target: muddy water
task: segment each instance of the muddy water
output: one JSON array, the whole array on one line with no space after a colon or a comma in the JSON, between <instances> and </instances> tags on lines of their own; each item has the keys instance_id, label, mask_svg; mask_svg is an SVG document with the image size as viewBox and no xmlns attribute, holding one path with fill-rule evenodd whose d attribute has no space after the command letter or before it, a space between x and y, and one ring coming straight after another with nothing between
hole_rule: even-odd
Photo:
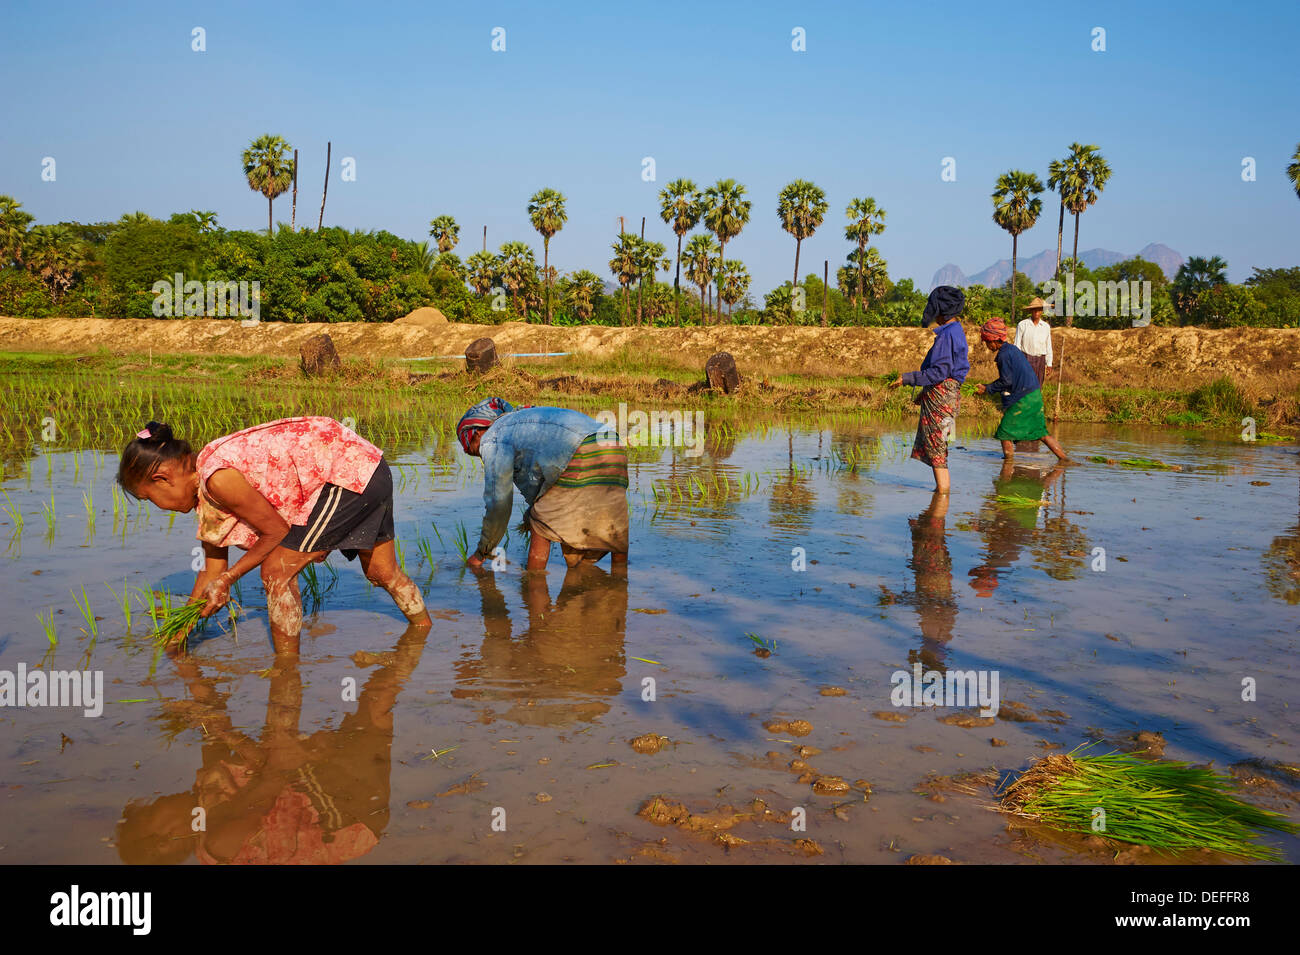
<instances>
[{"instance_id":1,"label":"muddy water","mask_svg":"<svg viewBox=\"0 0 1300 955\"><path fill-rule=\"evenodd\" d=\"M462 569L452 540L459 520L474 538L481 513L481 471L412 451L396 456L397 518L406 564L436 619L430 633L408 633L388 598L336 553L320 575L318 602L304 582L308 631L299 667L276 667L267 636L265 600L255 577L241 582L243 617L234 636L214 629L183 659L153 661L138 606L129 629L105 584L189 590L193 517L131 508L115 530L109 489L115 456L58 452L9 469L4 487L27 521L0 565L0 671L38 665L48 649L37 615L52 607L59 641L46 668L102 670L106 703L98 719L66 707L0 709L0 862L556 862L784 861L898 863L918 854L996 863L1110 862L1109 852L1006 825L979 780L963 791L949 777L1021 769L1034 757L1097 739L1161 733L1165 756L1229 768L1249 760L1297 764L1300 507L1295 450L1167 433L1063 428L1062 440L1079 457L1157 457L1182 471L1138 471L1092 463L1058 472L1040 460L1006 471L990 440L971 438L954 453L951 502L932 501L928 469L907 459L910 433L799 423L757 436L711 440L705 457L641 452L632 469L632 559L628 577L566 573L557 554L546 578L520 576L525 540L512 532L507 570L480 579ZM891 705L891 673L921 667L997 672L1004 717L987 726L960 707L909 709ZM1298 817L1288 789L1261 784L1248 796ZM92 644L71 595L85 586L100 634ZM1300 860L1298 839L1267 836L1291 863ZM50 537L41 510L50 500L58 517ZM89 490L97 522L90 531L82 495ZM419 536L430 541L431 567L416 549ZM1243 702L1243 679L1255 681L1256 700Z\"/></svg>"}]
</instances>

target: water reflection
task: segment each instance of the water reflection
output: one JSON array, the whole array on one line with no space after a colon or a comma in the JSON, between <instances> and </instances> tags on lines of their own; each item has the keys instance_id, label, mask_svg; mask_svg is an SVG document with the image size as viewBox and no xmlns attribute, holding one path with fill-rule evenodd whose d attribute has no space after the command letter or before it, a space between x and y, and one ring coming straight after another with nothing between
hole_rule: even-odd
<instances>
[{"instance_id":1,"label":"water reflection","mask_svg":"<svg viewBox=\"0 0 1300 955\"><path fill-rule=\"evenodd\" d=\"M400 692L419 663L430 630L414 626L402 634L394 649L373 658L379 665L359 689L355 710L343 718L338 727L301 735L302 677L296 665L279 663L270 675L266 718L260 738L251 737L236 727L226 707L228 697L192 658L179 658L176 666L190 698L167 703L163 717L172 735L191 728L203 732L202 761L193 789L147 801L129 801L116 835L119 855L127 864L164 864L184 862L192 852L203 864L337 864L365 855L381 840L389 819L392 713ZM192 831L197 819L202 819L204 831Z\"/></svg>"},{"instance_id":2,"label":"water reflection","mask_svg":"<svg viewBox=\"0 0 1300 955\"><path fill-rule=\"evenodd\" d=\"M921 647L909 652L909 663L922 662L926 669L942 669L944 664L944 647L952 640L958 606L953 592L952 559L947 545L946 520L950 499L948 494L935 493L927 507L914 518L908 519L912 542L912 554L907 566L913 572L914 586L912 590L896 595L881 586L890 601L911 605L917 614L921 638Z\"/></svg>"},{"instance_id":3,"label":"water reflection","mask_svg":"<svg viewBox=\"0 0 1300 955\"><path fill-rule=\"evenodd\" d=\"M528 622L515 637L507 602L492 574L478 577L485 634L479 656L462 659L456 665L455 698L484 701L488 705L478 713L481 723L501 718L524 725L553 726L593 720L610 710L606 700L621 692L625 668L624 648L628 600L626 575L583 564L567 571L558 595L552 604L545 573L527 573L520 580L521 596Z\"/></svg>"},{"instance_id":4,"label":"water reflection","mask_svg":"<svg viewBox=\"0 0 1300 955\"><path fill-rule=\"evenodd\" d=\"M970 585L979 597L989 597L1026 548L1033 543L1038 532L1040 513L1048 499L1048 491L1064 474L1064 467L1058 466L1047 472L1036 468L1015 466L1014 460L1004 460L1000 473L993 481L994 489L986 498L978 519L978 529L984 543L984 562L969 571Z\"/></svg>"}]
</instances>

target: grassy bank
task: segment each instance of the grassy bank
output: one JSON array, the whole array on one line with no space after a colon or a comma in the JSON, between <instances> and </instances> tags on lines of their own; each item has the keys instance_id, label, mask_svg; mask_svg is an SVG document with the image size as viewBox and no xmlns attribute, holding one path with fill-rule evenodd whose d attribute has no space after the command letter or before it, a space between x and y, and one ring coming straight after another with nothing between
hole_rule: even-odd
<instances>
[{"instance_id":1,"label":"grassy bank","mask_svg":"<svg viewBox=\"0 0 1300 955\"><path fill-rule=\"evenodd\" d=\"M914 419L913 388L888 389L893 375L817 375L750 370L738 393L726 395L696 388L701 376L694 367L656 355L639 355L626 348L600 358L584 353L561 358L509 360L483 377L468 375L460 361L405 361L388 358L346 359L337 374L308 379L294 359L263 356L179 355L118 356L103 352L91 355L0 353L0 396L5 408L4 441L12 445L32 436L42 418L65 410L70 426L90 428L92 444L98 436L113 445L143 414L192 426L186 433L204 435L217 423L243 426L249 415L317 413L393 421L397 438L449 426L466 406L486 395L499 394L517 403L562 404L592 411L625 401L644 408L707 410L711 419L745 422L776 419L791 414L910 423ZM1061 421L1164 426L1240 433L1244 416L1255 418L1259 433L1295 438L1300 394L1261 396L1224 378L1186 390L1152 386L1127 388L1067 381L1062 389L1059 407ZM1001 413L995 402L973 394L978 380L973 374L964 388L961 418L991 426ZM1044 395L1049 417L1056 405L1057 382L1049 378Z\"/></svg>"}]
</instances>

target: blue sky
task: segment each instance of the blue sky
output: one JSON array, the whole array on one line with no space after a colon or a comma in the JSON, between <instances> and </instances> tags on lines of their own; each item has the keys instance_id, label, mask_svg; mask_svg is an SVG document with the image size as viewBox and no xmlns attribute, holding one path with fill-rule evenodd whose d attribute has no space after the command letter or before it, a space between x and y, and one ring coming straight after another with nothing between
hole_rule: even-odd
<instances>
[{"instance_id":1,"label":"blue sky","mask_svg":"<svg viewBox=\"0 0 1300 955\"><path fill-rule=\"evenodd\" d=\"M14 195L41 222L112 219L137 208L161 217L179 209L214 209L228 228L265 228L266 204L242 179L239 153L259 133L279 133L300 150L299 223L317 221L326 140L334 142L326 223L426 238L429 218L450 212L462 226L460 254L478 249L484 224L492 248L512 238L542 245L526 219L526 200L544 185L566 194L569 222L552 241L552 262L563 271L587 267L605 275L619 216L673 248L673 235L657 218L657 192L680 175L704 186L726 176L744 183L754 204L750 223L726 251L747 264L759 294L790 277L795 243L777 224L776 194L791 178L809 178L827 190L827 223L803 246L801 273L842 264L844 208L853 197L869 195L888 211L887 230L876 240L894 278L911 277L926 289L936 268L951 261L970 274L1010 254L1011 239L992 223L990 194L998 174L1016 167L1040 174L1075 141L1098 143L1115 172L1099 203L1082 217L1080 247L1130 252L1160 241L1187 255L1222 255L1239 281L1254 267L1300 264L1300 203L1282 173L1300 141L1300 68L1292 46L1300 31L1300 4L1116 3L1090 5L656 2L643 4L577 3L7 3L0 45L0 193ZM1055 245L1057 203L1045 194L1043 217L1019 242L1025 256ZM1257 181L1242 182L1242 159L1257 160ZM57 181L40 179L45 156L57 160ZM957 181L941 182L941 162L956 159ZM356 159L356 181L341 181L342 158ZM1091 50L1093 27L1106 29L1106 52ZM191 50L191 29L206 30L206 52ZM642 158L655 159L657 182L642 181ZM506 51L492 52L492 29L505 27ZM806 30L806 52L790 49L795 27ZM275 202L276 220L289 220L288 194Z\"/></svg>"}]
</instances>

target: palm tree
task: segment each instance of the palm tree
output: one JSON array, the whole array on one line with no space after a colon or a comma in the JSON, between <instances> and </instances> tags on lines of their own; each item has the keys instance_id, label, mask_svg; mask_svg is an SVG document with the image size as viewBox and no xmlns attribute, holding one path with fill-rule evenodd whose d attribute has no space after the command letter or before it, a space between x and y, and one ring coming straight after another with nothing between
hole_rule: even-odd
<instances>
[{"instance_id":1,"label":"palm tree","mask_svg":"<svg viewBox=\"0 0 1300 955\"><path fill-rule=\"evenodd\" d=\"M698 235L691 238L684 251L683 259L686 266L688 279L700 289L701 325L705 324L705 291L713 277L713 273L720 256L720 247L711 235Z\"/></svg>"},{"instance_id":2,"label":"palm tree","mask_svg":"<svg viewBox=\"0 0 1300 955\"><path fill-rule=\"evenodd\" d=\"M1192 307L1202 293L1227 282L1227 263L1218 255L1208 258L1192 256L1187 259L1179 269L1174 280L1170 285L1170 291L1176 306L1180 312L1184 313Z\"/></svg>"},{"instance_id":3,"label":"palm tree","mask_svg":"<svg viewBox=\"0 0 1300 955\"><path fill-rule=\"evenodd\" d=\"M1074 217L1074 238L1072 259L1078 262L1079 215L1096 202L1111 174L1111 169L1096 145L1082 145L1074 142L1071 147L1071 152L1065 161L1069 178L1067 190L1064 195L1065 207ZM1067 326L1072 324L1073 316L1067 314Z\"/></svg>"},{"instance_id":4,"label":"palm tree","mask_svg":"<svg viewBox=\"0 0 1300 955\"><path fill-rule=\"evenodd\" d=\"M294 163L289 154L291 147L282 137L267 134L256 138L242 154L242 167L250 188L263 194L268 199L268 236L273 232L272 209L273 200L288 189L294 178Z\"/></svg>"},{"instance_id":5,"label":"palm tree","mask_svg":"<svg viewBox=\"0 0 1300 955\"><path fill-rule=\"evenodd\" d=\"M749 220L752 203L743 198L746 188L732 179L724 179L717 182L704 193L704 206L703 219L706 227L717 237L719 245L719 261L725 258L726 243L737 236ZM721 289L719 284L718 319L722 317Z\"/></svg>"},{"instance_id":6,"label":"palm tree","mask_svg":"<svg viewBox=\"0 0 1300 955\"><path fill-rule=\"evenodd\" d=\"M847 267L856 272L858 282L857 287L862 293L861 309L864 314L868 311L867 301L874 302L883 297L888 290L887 262L883 258L876 247L851 250L847 257Z\"/></svg>"},{"instance_id":7,"label":"palm tree","mask_svg":"<svg viewBox=\"0 0 1300 955\"><path fill-rule=\"evenodd\" d=\"M437 255L427 241L421 241L413 245L417 260L417 268L427 277L432 278L435 270Z\"/></svg>"},{"instance_id":8,"label":"palm tree","mask_svg":"<svg viewBox=\"0 0 1300 955\"><path fill-rule=\"evenodd\" d=\"M680 299L680 287L682 244L685 235L698 225L702 212L702 197L694 182L688 179L678 179L669 183L659 194L661 206L660 214L662 221L671 226L677 238L676 274L674 284L675 307L677 324L681 326Z\"/></svg>"},{"instance_id":9,"label":"palm tree","mask_svg":"<svg viewBox=\"0 0 1300 955\"><path fill-rule=\"evenodd\" d=\"M596 297L603 291L603 283L599 276L588 270L578 270L571 275L566 284L568 303L580 320L588 322L594 313Z\"/></svg>"},{"instance_id":10,"label":"palm tree","mask_svg":"<svg viewBox=\"0 0 1300 955\"><path fill-rule=\"evenodd\" d=\"M28 233L28 228L35 216L21 210L21 204L8 195L0 195L0 267L6 267L12 262L23 265L24 247Z\"/></svg>"},{"instance_id":11,"label":"palm tree","mask_svg":"<svg viewBox=\"0 0 1300 955\"><path fill-rule=\"evenodd\" d=\"M623 232L612 246L614 256L609 263L610 270L615 276L623 292L623 324L628 325L629 295L629 285L637 278L638 266L637 253L640 240L635 234Z\"/></svg>"},{"instance_id":12,"label":"palm tree","mask_svg":"<svg viewBox=\"0 0 1300 955\"><path fill-rule=\"evenodd\" d=\"M499 250L501 277L506 289L510 293L517 315L519 296L528 286L536 281L536 266L534 252L527 244L519 241L511 241L503 244ZM527 318L526 311L522 317L526 322Z\"/></svg>"},{"instance_id":13,"label":"palm tree","mask_svg":"<svg viewBox=\"0 0 1300 955\"><path fill-rule=\"evenodd\" d=\"M1042 182L1035 173L1013 170L1000 176L991 197L994 205L993 221L1013 237L1011 320L1016 314L1015 279L1018 251L1018 235L1034 225L1042 210L1042 200L1036 196L1044 190Z\"/></svg>"},{"instance_id":14,"label":"palm tree","mask_svg":"<svg viewBox=\"0 0 1300 955\"><path fill-rule=\"evenodd\" d=\"M460 228L453 216L444 214L434 218L430 222L431 227L429 235L435 238L438 249L441 253L448 253L457 245Z\"/></svg>"},{"instance_id":15,"label":"palm tree","mask_svg":"<svg viewBox=\"0 0 1300 955\"><path fill-rule=\"evenodd\" d=\"M466 261L466 267L468 271L468 282L480 296L484 296L492 289L500 269L500 265L496 256L489 252L482 251L472 254Z\"/></svg>"},{"instance_id":16,"label":"palm tree","mask_svg":"<svg viewBox=\"0 0 1300 955\"><path fill-rule=\"evenodd\" d=\"M154 223L159 221L145 212L137 210L135 212L123 214L118 221L118 224L125 226L147 224Z\"/></svg>"},{"instance_id":17,"label":"palm tree","mask_svg":"<svg viewBox=\"0 0 1300 955\"><path fill-rule=\"evenodd\" d=\"M200 233L208 233L216 230L218 214L214 211L196 210L190 210L190 214L194 216Z\"/></svg>"},{"instance_id":18,"label":"palm tree","mask_svg":"<svg viewBox=\"0 0 1300 955\"><path fill-rule=\"evenodd\" d=\"M643 319L643 288L645 275L649 274L653 284L656 271L661 259L665 254L666 250L664 244L635 237L634 250L634 257L638 287L637 312L637 324L641 326Z\"/></svg>"},{"instance_id":19,"label":"palm tree","mask_svg":"<svg viewBox=\"0 0 1300 955\"><path fill-rule=\"evenodd\" d=\"M798 275L801 244L804 239L811 237L822 223L828 207L824 190L809 181L799 179L788 184L779 195L777 212L784 230L796 237L796 251L793 283L792 287L798 285Z\"/></svg>"},{"instance_id":20,"label":"palm tree","mask_svg":"<svg viewBox=\"0 0 1300 955\"><path fill-rule=\"evenodd\" d=\"M74 282L77 275L86 265L86 245L65 225L37 225L28 232L25 251L27 268L49 288L54 304L58 304L63 294Z\"/></svg>"},{"instance_id":21,"label":"palm tree","mask_svg":"<svg viewBox=\"0 0 1300 955\"><path fill-rule=\"evenodd\" d=\"M1300 197L1300 145L1297 145L1292 161L1287 167L1286 171L1288 179L1297 196Z\"/></svg>"},{"instance_id":22,"label":"palm tree","mask_svg":"<svg viewBox=\"0 0 1300 955\"><path fill-rule=\"evenodd\" d=\"M885 229L886 211L878 207L873 197L859 199L853 199L845 210L849 223L845 230L845 238L850 241L857 241L859 257L865 256L867 244L871 235L881 234ZM865 276L860 270L857 285L857 300L861 308L865 311L865 297L863 285ZM860 260L865 264L865 258Z\"/></svg>"},{"instance_id":23,"label":"palm tree","mask_svg":"<svg viewBox=\"0 0 1300 955\"><path fill-rule=\"evenodd\" d=\"M742 299L749 289L751 278L747 270L740 260L727 260L722 262L719 271L719 279L720 297L728 306L727 318L730 323L733 305Z\"/></svg>"},{"instance_id":24,"label":"palm tree","mask_svg":"<svg viewBox=\"0 0 1300 955\"><path fill-rule=\"evenodd\" d=\"M551 275L549 269L549 242L551 237L562 228L567 219L564 205L565 197L555 189L545 188L538 191L531 199L528 206L528 211L533 227L542 235L544 243L544 253L543 274L546 279L546 298L545 323L549 325L551 321L551 307L550 303Z\"/></svg>"},{"instance_id":25,"label":"palm tree","mask_svg":"<svg viewBox=\"0 0 1300 955\"><path fill-rule=\"evenodd\" d=\"M1067 195L1072 194L1078 187L1077 173L1072 168L1068 158L1049 162L1049 176L1047 182L1048 188L1060 195L1060 202L1058 218L1058 235L1056 261L1054 279L1060 280L1063 237L1063 226Z\"/></svg>"}]
</instances>

